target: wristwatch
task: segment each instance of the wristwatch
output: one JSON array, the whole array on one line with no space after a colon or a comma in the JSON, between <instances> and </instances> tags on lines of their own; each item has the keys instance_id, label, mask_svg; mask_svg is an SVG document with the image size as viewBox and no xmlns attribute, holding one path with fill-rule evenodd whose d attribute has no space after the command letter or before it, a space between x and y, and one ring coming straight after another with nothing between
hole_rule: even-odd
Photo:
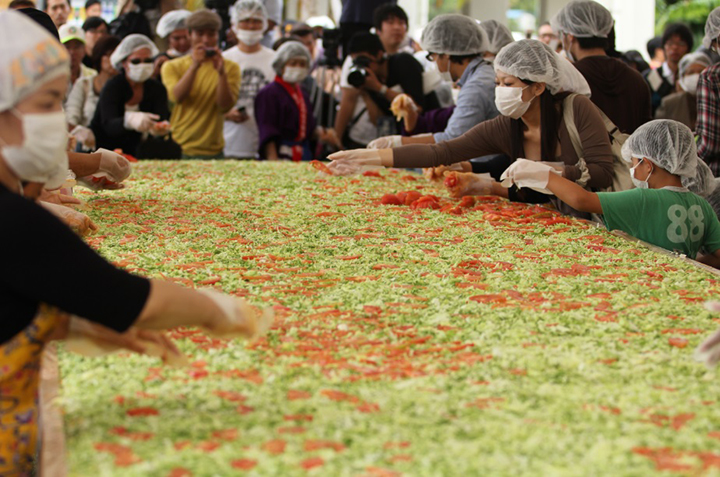
<instances>
[{"instance_id":1,"label":"wristwatch","mask_svg":"<svg viewBox=\"0 0 720 477\"><path fill-rule=\"evenodd\" d=\"M388 88L386 85L382 85L378 91L382 96L385 96L388 90Z\"/></svg>"}]
</instances>

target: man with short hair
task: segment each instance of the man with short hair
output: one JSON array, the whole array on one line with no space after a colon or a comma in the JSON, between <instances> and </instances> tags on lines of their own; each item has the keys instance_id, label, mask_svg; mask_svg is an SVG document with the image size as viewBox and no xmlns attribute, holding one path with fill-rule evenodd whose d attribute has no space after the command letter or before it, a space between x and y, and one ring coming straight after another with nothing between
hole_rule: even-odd
<instances>
[{"instance_id":1,"label":"man with short hair","mask_svg":"<svg viewBox=\"0 0 720 477\"><path fill-rule=\"evenodd\" d=\"M639 127L652 119L650 91L641 74L621 61L607 55L608 38L614 25L614 20L610 11L595 1L589 0L577 0L563 7L552 20L552 29L558 33L567 56L588 82L592 93L590 97L591 101L612 120L623 133L631 134Z\"/></svg>"},{"instance_id":2,"label":"man with short hair","mask_svg":"<svg viewBox=\"0 0 720 477\"><path fill-rule=\"evenodd\" d=\"M107 23L102 17L96 16L91 16L83 23L82 30L84 31L86 43L85 46L86 53L82 63L88 67L93 67L91 57L93 49L96 43L109 34L109 28Z\"/></svg>"},{"instance_id":3,"label":"man with short hair","mask_svg":"<svg viewBox=\"0 0 720 477\"><path fill-rule=\"evenodd\" d=\"M538 29L538 39L542 42L546 44L559 53L562 49L562 45L558 37L557 32L555 32L550 22L546 22L548 21L542 23Z\"/></svg>"},{"instance_id":4,"label":"man with short hair","mask_svg":"<svg viewBox=\"0 0 720 477\"><path fill-rule=\"evenodd\" d=\"M369 32L373 26L374 19L373 16L375 10L385 4L390 4L395 5L398 0L344 0L342 3L342 10L339 22L340 26L342 49L342 58L348 57L348 52L349 42L356 33L365 32Z\"/></svg>"},{"instance_id":5,"label":"man with short hair","mask_svg":"<svg viewBox=\"0 0 720 477\"><path fill-rule=\"evenodd\" d=\"M206 9L200 9L189 16L185 24L190 34L191 54L166 62L162 67L161 76L171 102L175 103L170 120L173 131L173 139L183 148L183 158L217 159L222 158L224 145L223 132L223 117L237 102L241 82L240 69L236 63L224 59L218 46L219 32L223 20L215 13Z\"/></svg>"},{"instance_id":6,"label":"man with short hair","mask_svg":"<svg viewBox=\"0 0 720 477\"><path fill-rule=\"evenodd\" d=\"M47 0L46 3L45 11L51 18L58 29L62 26L66 24L72 11L70 0Z\"/></svg>"},{"instance_id":7,"label":"man with short hair","mask_svg":"<svg viewBox=\"0 0 720 477\"><path fill-rule=\"evenodd\" d=\"M649 85L652 93L652 111L654 116L656 110L660 105L663 98L676 91L679 63L683 56L693 50L694 41L692 32L689 27L681 23L672 23L666 27L662 37L662 45L664 52L665 60L661 67L656 69L647 71L644 75L645 79Z\"/></svg>"},{"instance_id":8,"label":"man with short hair","mask_svg":"<svg viewBox=\"0 0 720 477\"><path fill-rule=\"evenodd\" d=\"M87 0L84 7L86 18L95 17L101 17L102 13L102 5L100 0Z\"/></svg>"},{"instance_id":9,"label":"man with short hair","mask_svg":"<svg viewBox=\"0 0 720 477\"><path fill-rule=\"evenodd\" d=\"M373 20L376 33L383 44L388 55L391 55L399 52L408 32L408 27L409 21L406 12L399 6L391 4L385 4L377 8L373 15Z\"/></svg>"},{"instance_id":10,"label":"man with short hair","mask_svg":"<svg viewBox=\"0 0 720 477\"><path fill-rule=\"evenodd\" d=\"M84 33L82 29L74 25L66 24L59 28L59 35L61 43L65 46L70 56L71 78L68 84L68 96L74 84L77 79L98 74L95 70L84 65L83 60L86 49L86 41Z\"/></svg>"},{"instance_id":11,"label":"man with short hair","mask_svg":"<svg viewBox=\"0 0 720 477\"><path fill-rule=\"evenodd\" d=\"M310 65L311 71L315 69L316 65L316 43L315 32L310 26L305 23L296 23L290 31L290 35L296 37L308 50L313 60L313 64Z\"/></svg>"},{"instance_id":12,"label":"man with short hair","mask_svg":"<svg viewBox=\"0 0 720 477\"><path fill-rule=\"evenodd\" d=\"M648 55L650 59L649 67L652 69L656 69L661 67L665 60L665 56L662 44L662 37L656 36L648 41L646 46L647 48Z\"/></svg>"}]
</instances>

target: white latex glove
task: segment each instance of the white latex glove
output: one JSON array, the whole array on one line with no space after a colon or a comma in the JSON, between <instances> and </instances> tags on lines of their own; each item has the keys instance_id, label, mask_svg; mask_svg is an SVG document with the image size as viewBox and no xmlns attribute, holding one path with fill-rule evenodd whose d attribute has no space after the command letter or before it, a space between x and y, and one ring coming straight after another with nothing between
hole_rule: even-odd
<instances>
[{"instance_id":1,"label":"white latex glove","mask_svg":"<svg viewBox=\"0 0 720 477\"><path fill-rule=\"evenodd\" d=\"M165 136L171 132L171 124L167 121L162 121L156 123L149 131L150 134L157 137Z\"/></svg>"},{"instance_id":2,"label":"white latex glove","mask_svg":"<svg viewBox=\"0 0 720 477\"><path fill-rule=\"evenodd\" d=\"M704 362L708 368L714 368L720 361L720 330L718 330L708 337L694 352L694 357L697 361ZM720 311L720 302L707 302L705 306L707 310L718 312Z\"/></svg>"},{"instance_id":3,"label":"white latex glove","mask_svg":"<svg viewBox=\"0 0 720 477\"><path fill-rule=\"evenodd\" d=\"M56 216L77 233L81 235L86 235L98 229L97 225L93 223L91 219L86 215L82 213L65 206L53 204L42 201L38 203Z\"/></svg>"},{"instance_id":4,"label":"white latex glove","mask_svg":"<svg viewBox=\"0 0 720 477\"><path fill-rule=\"evenodd\" d=\"M391 104L391 111L395 117L399 120L405 119L408 113L408 112L419 113L419 108L410 96L404 93L395 97Z\"/></svg>"},{"instance_id":5,"label":"white latex glove","mask_svg":"<svg viewBox=\"0 0 720 477\"><path fill-rule=\"evenodd\" d=\"M364 166L383 166L379 150L373 149L356 149L352 150L342 151L329 155L328 158L333 161L328 167L332 171L334 175L344 175L342 176L357 174L362 172Z\"/></svg>"},{"instance_id":6,"label":"white latex glove","mask_svg":"<svg viewBox=\"0 0 720 477\"><path fill-rule=\"evenodd\" d=\"M211 289L199 289L198 291L211 299L224 313L226 319L212 324L206 331L213 336L226 339L240 338L253 339L260 337L267 333L274 321L274 310L270 307L266 308L262 314L257 313L245 300L218 292Z\"/></svg>"},{"instance_id":7,"label":"white latex glove","mask_svg":"<svg viewBox=\"0 0 720 477\"><path fill-rule=\"evenodd\" d=\"M495 181L492 178L490 174L477 174L469 172L445 171L444 174L445 179L444 184L452 198L460 198L466 196L475 196L492 195L492 187Z\"/></svg>"},{"instance_id":8,"label":"white latex glove","mask_svg":"<svg viewBox=\"0 0 720 477\"><path fill-rule=\"evenodd\" d=\"M86 127L78 125L71 131L71 135L80 143L84 146L86 150L94 150L96 145L96 139L92 130Z\"/></svg>"},{"instance_id":9,"label":"white latex glove","mask_svg":"<svg viewBox=\"0 0 720 477\"><path fill-rule=\"evenodd\" d=\"M447 166L439 166L435 168L423 168L423 174L426 179L430 181L439 181L444 180L446 170L447 171L453 171L462 172L463 170L461 163L457 163Z\"/></svg>"},{"instance_id":10,"label":"white latex glove","mask_svg":"<svg viewBox=\"0 0 720 477\"><path fill-rule=\"evenodd\" d=\"M402 146L402 137L399 135L393 135L379 138L374 140L368 144L367 149L386 149L400 147Z\"/></svg>"},{"instance_id":11,"label":"white latex glove","mask_svg":"<svg viewBox=\"0 0 720 477\"><path fill-rule=\"evenodd\" d=\"M102 154L100 162L99 172L108 174L109 178L114 182L121 183L130 176L132 172L132 168L130 162L123 156L112 151L100 147L96 152Z\"/></svg>"},{"instance_id":12,"label":"white latex glove","mask_svg":"<svg viewBox=\"0 0 720 477\"><path fill-rule=\"evenodd\" d=\"M144 133L149 131L155 127L157 121L160 117L155 114L143 112L125 112L124 117L124 125L125 129L133 130Z\"/></svg>"},{"instance_id":13,"label":"white latex glove","mask_svg":"<svg viewBox=\"0 0 720 477\"><path fill-rule=\"evenodd\" d=\"M514 184L521 188L530 188L544 194L553 195L552 191L548 190L547 187L551 172L562 176L562 172L550 165L539 161L533 161L525 159L517 159L501 176L502 185L507 188L511 187Z\"/></svg>"}]
</instances>

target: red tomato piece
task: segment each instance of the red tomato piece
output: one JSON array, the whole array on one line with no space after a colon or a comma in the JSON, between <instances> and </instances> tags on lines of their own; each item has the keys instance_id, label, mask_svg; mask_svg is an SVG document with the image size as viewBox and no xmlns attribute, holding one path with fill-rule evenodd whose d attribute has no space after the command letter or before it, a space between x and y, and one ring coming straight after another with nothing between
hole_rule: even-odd
<instances>
[{"instance_id":1,"label":"red tomato piece","mask_svg":"<svg viewBox=\"0 0 720 477\"><path fill-rule=\"evenodd\" d=\"M303 461L300 464L303 468L308 470L313 468L322 466L324 465L324 461L322 458L318 457L313 457L315 458L310 458Z\"/></svg>"},{"instance_id":2,"label":"red tomato piece","mask_svg":"<svg viewBox=\"0 0 720 477\"><path fill-rule=\"evenodd\" d=\"M470 297L470 300L475 301L479 303L507 303L507 298L502 295L498 294L488 294L486 295L478 295Z\"/></svg>"},{"instance_id":3,"label":"red tomato piece","mask_svg":"<svg viewBox=\"0 0 720 477\"><path fill-rule=\"evenodd\" d=\"M378 171L372 170L368 170L370 171L364 171L362 175L366 177L375 177L382 178L382 176Z\"/></svg>"},{"instance_id":4,"label":"red tomato piece","mask_svg":"<svg viewBox=\"0 0 720 477\"><path fill-rule=\"evenodd\" d=\"M239 459L231 462L231 466L236 469L245 470L250 470L254 468L257 464L257 460L247 459Z\"/></svg>"},{"instance_id":5,"label":"red tomato piece","mask_svg":"<svg viewBox=\"0 0 720 477\"><path fill-rule=\"evenodd\" d=\"M310 162L310 165L319 171L327 174L332 175L332 171L323 163L319 161L315 160L314 160Z\"/></svg>"},{"instance_id":6,"label":"red tomato piece","mask_svg":"<svg viewBox=\"0 0 720 477\"><path fill-rule=\"evenodd\" d=\"M445 187L452 188L456 187L459 181L457 176L455 173L451 173L445 178L444 183Z\"/></svg>"},{"instance_id":7,"label":"red tomato piece","mask_svg":"<svg viewBox=\"0 0 720 477\"><path fill-rule=\"evenodd\" d=\"M475 205L475 198L470 196L466 196L462 198L460 203L459 204L460 207L467 208L473 208Z\"/></svg>"},{"instance_id":8,"label":"red tomato piece","mask_svg":"<svg viewBox=\"0 0 720 477\"><path fill-rule=\"evenodd\" d=\"M398 192L396 195L399 200L400 200L401 204L403 204L405 203L405 199L408 193L408 191L401 191L403 192Z\"/></svg>"},{"instance_id":9,"label":"red tomato piece","mask_svg":"<svg viewBox=\"0 0 720 477\"><path fill-rule=\"evenodd\" d=\"M262 445L262 449L267 452L271 454L275 454L276 455L284 453L286 446L286 442L281 439L275 439L269 441Z\"/></svg>"},{"instance_id":10,"label":"red tomato piece","mask_svg":"<svg viewBox=\"0 0 720 477\"><path fill-rule=\"evenodd\" d=\"M421 195L419 192L415 191L409 191L405 197L404 204L409 206L410 205L417 200L420 199Z\"/></svg>"},{"instance_id":11,"label":"red tomato piece","mask_svg":"<svg viewBox=\"0 0 720 477\"><path fill-rule=\"evenodd\" d=\"M126 411L127 415L132 417L141 416L154 416L159 415L159 411L157 409L150 407L139 407L137 408L133 408Z\"/></svg>"},{"instance_id":12,"label":"red tomato piece","mask_svg":"<svg viewBox=\"0 0 720 477\"><path fill-rule=\"evenodd\" d=\"M688 339L670 337L668 340L670 346L681 348L685 348L688 344Z\"/></svg>"},{"instance_id":13,"label":"red tomato piece","mask_svg":"<svg viewBox=\"0 0 720 477\"><path fill-rule=\"evenodd\" d=\"M381 203L385 205L403 205L403 202L399 199L397 195L393 194L385 194L381 199Z\"/></svg>"}]
</instances>

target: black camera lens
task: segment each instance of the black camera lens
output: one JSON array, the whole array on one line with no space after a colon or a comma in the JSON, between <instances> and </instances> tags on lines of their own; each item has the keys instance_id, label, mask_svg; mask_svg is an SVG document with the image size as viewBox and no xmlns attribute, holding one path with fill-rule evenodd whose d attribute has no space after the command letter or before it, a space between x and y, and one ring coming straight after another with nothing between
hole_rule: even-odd
<instances>
[{"instance_id":1,"label":"black camera lens","mask_svg":"<svg viewBox=\"0 0 720 477\"><path fill-rule=\"evenodd\" d=\"M217 53L218 52L214 49L206 49L205 52L207 58L209 58L215 56Z\"/></svg>"},{"instance_id":2,"label":"black camera lens","mask_svg":"<svg viewBox=\"0 0 720 477\"><path fill-rule=\"evenodd\" d=\"M363 86L365 82L368 75L367 71L363 68L358 66L353 66L350 70L348 76L348 83L352 86L356 88Z\"/></svg>"}]
</instances>

